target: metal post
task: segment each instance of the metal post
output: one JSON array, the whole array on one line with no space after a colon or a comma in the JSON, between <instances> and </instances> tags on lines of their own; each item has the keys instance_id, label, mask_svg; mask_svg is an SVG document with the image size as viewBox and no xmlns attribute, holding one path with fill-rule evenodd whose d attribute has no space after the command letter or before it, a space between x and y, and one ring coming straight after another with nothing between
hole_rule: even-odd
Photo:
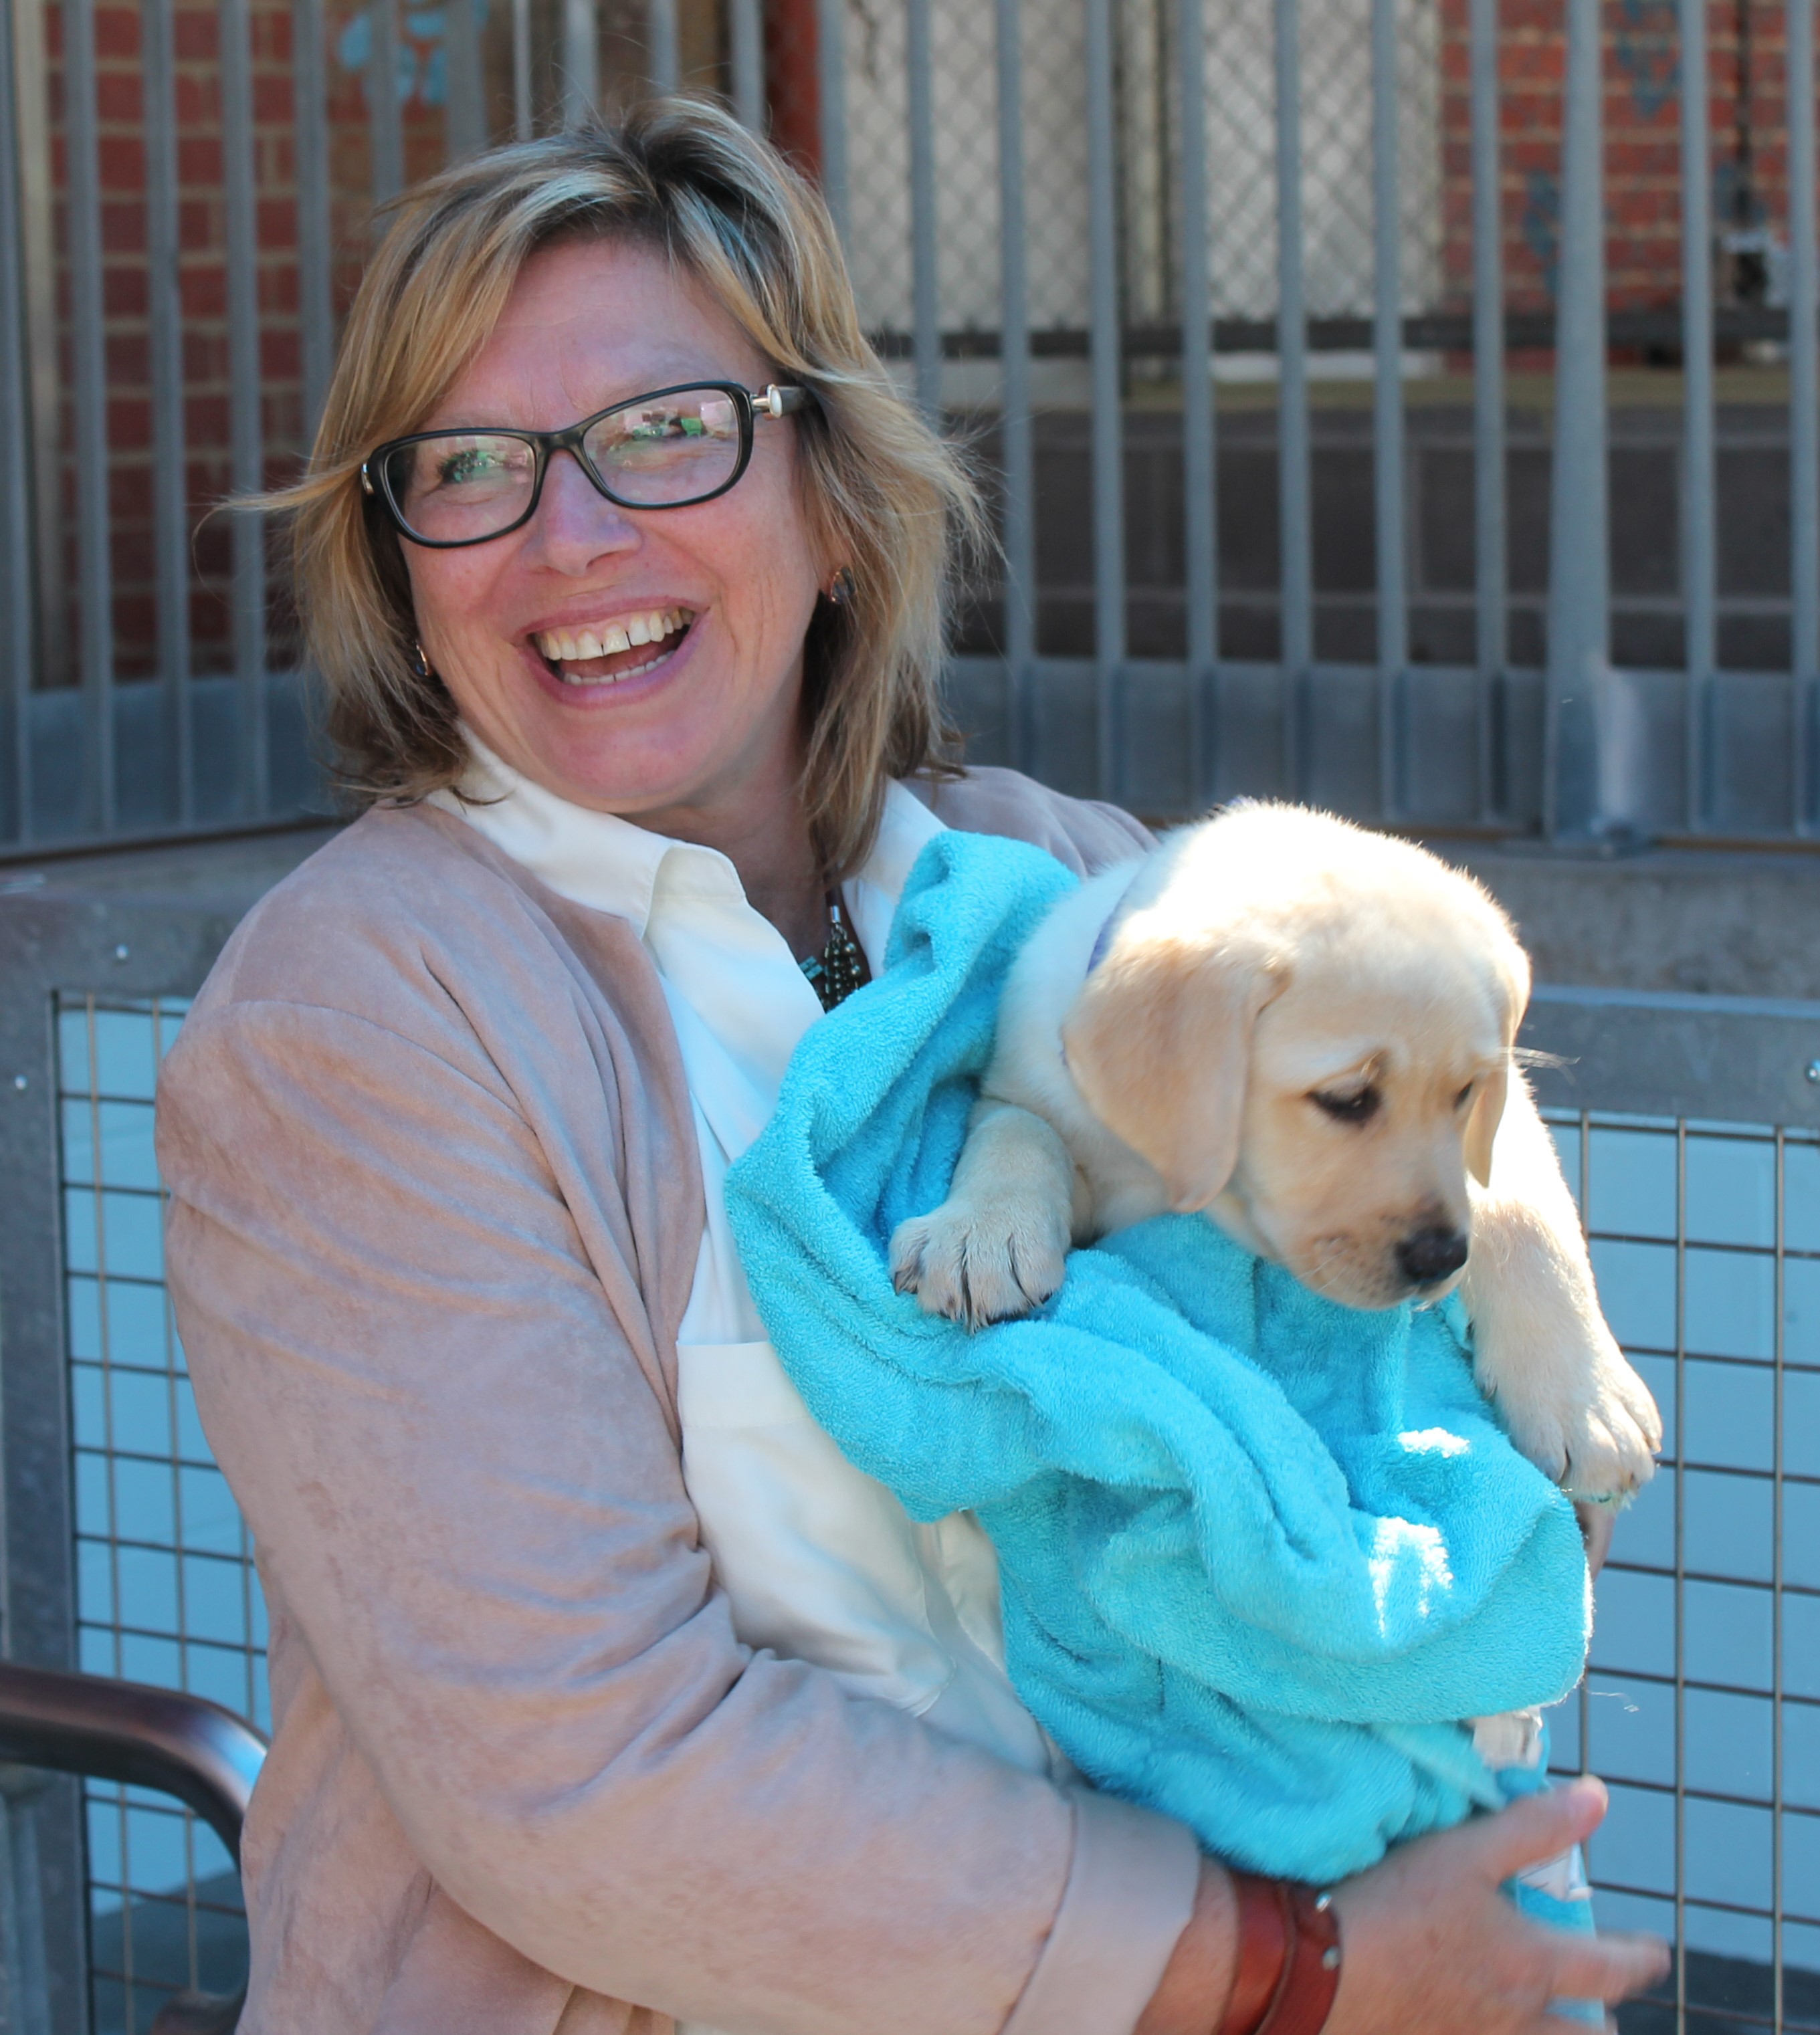
<instances>
[{"instance_id":1,"label":"metal post","mask_svg":"<svg viewBox=\"0 0 1820 2035\"><path fill-rule=\"evenodd\" d=\"M1685 820L1690 831L1705 826L1709 805L1707 738L1716 649L1712 240L1706 0L1679 0L1681 103L1680 141L1682 232L1682 340L1684 389L1682 480L1682 570L1685 623L1684 769Z\"/></svg>"},{"instance_id":2,"label":"metal post","mask_svg":"<svg viewBox=\"0 0 1820 2035\"><path fill-rule=\"evenodd\" d=\"M1035 604L1033 510L1034 469L1023 121L1020 0L994 0L997 93L997 141L1000 225L1000 457L1003 476L1004 632L1008 665L1007 703L1011 760L1019 768L1029 769L1034 752L1032 698Z\"/></svg>"},{"instance_id":3,"label":"metal post","mask_svg":"<svg viewBox=\"0 0 1820 2035\"><path fill-rule=\"evenodd\" d=\"M821 179L823 194L843 245L849 239L849 226L845 53L845 0L816 0Z\"/></svg>"},{"instance_id":4,"label":"metal post","mask_svg":"<svg viewBox=\"0 0 1820 2035\"><path fill-rule=\"evenodd\" d=\"M147 183L148 286L152 412L152 483L159 667L174 755L179 818L188 824L195 814L190 679L189 512L186 445L175 104L175 57L172 0L143 0L144 116Z\"/></svg>"},{"instance_id":5,"label":"metal post","mask_svg":"<svg viewBox=\"0 0 1820 2035\"><path fill-rule=\"evenodd\" d=\"M1372 0L1372 139L1373 194L1374 517L1376 555L1380 811L1386 819L1396 817L1402 807L1401 708L1408 656L1405 544L1404 413L1401 377L1402 353L1396 0Z\"/></svg>"},{"instance_id":6,"label":"metal post","mask_svg":"<svg viewBox=\"0 0 1820 2035\"><path fill-rule=\"evenodd\" d=\"M751 132L763 134L765 122L763 55L759 0L729 0L729 28L733 101L739 119Z\"/></svg>"},{"instance_id":7,"label":"metal post","mask_svg":"<svg viewBox=\"0 0 1820 2035\"><path fill-rule=\"evenodd\" d=\"M562 116L564 126L573 127L584 124L593 117L598 97L598 54L597 29L593 0L562 0Z\"/></svg>"},{"instance_id":8,"label":"metal post","mask_svg":"<svg viewBox=\"0 0 1820 2035\"><path fill-rule=\"evenodd\" d=\"M486 129L477 0L445 0L447 92L444 127L446 159L453 163L478 151L485 145Z\"/></svg>"},{"instance_id":9,"label":"metal post","mask_svg":"<svg viewBox=\"0 0 1820 2035\"><path fill-rule=\"evenodd\" d=\"M511 0L511 49L514 139L520 142L529 141L533 134L530 36L530 0Z\"/></svg>"},{"instance_id":10,"label":"metal post","mask_svg":"<svg viewBox=\"0 0 1820 2035\"><path fill-rule=\"evenodd\" d=\"M104 833L114 829L116 814L113 626L106 372L93 0L63 0L70 330L76 463L76 508L81 680L85 697L90 765L87 825Z\"/></svg>"},{"instance_id":11,"label":"metal post","mask_svg":"<svg viewBox=\"0 0 1820 2035\"><path fill-rule=\"evenodd\" d=\"M1775 1131L1775 1241L1773 1345L1772 1513L1772 1623L1771 1871L1772 2035L1783 2035L1786 2011L1784 1920L1786 1901L1784 1850L1784 1552L1786 1394L1786 1132L1780 1126Z\"/></svg>"},{"instance_id":12,"label":"metal post","mask_svg":"<svg viewBox=\"0 0 1820 2035\"><path fill-rule=\"evenodd\" d=\"M22 842L33 832L31 708L36 659L35 518L30 392L21 242L21 202L17 110L19 89L12 22L0 16L0 431L22 454L9 461L0 483L0 595L6 607L0 639L9 665L0 732L5 737L0 768L0 829Z\"/></svg>"},{"instance_id":13,"label":"metal post","mask_svg":"<svg viewBox=\"0 0 1820 2035\"><path fill-rule=\"evenodd\" d=\"M1203 0L1178 0L1177 59L1179 71L1181 180L1181 370L1187 672L1190 729L1190 803L1198 808L1215 795L1219 718L1218 561L1207 124L1207 51Z\"/></svg>"},{"instance_id":14,"label":"metal post","mask_svg":"<svg viewBox=\"0 0 1820 2035\"><path fill-rule=\"evenodd\" d=\"M1788 224L1791 253L1789 326L1792 581L1792 815L1796 831L1804 833L1813 826L1813 712L1816 679L1820 676L1820 378L1816 363L1817 304L1820 304L1820 254L1817 250L1814 0L1788 0L1787 17L1789 191Z\"/></svg>"},{"instance_id":15,"label":"metal post","mask_svg":"<svg viewBox=\"0 0 1820 2035\"><path fill-rule=\"evenodd\" d=\"M1279 454L1283 777L1287 795L1298 795L1303 776L1302 724L1304 697L1312 656L1312 543L1310 457L1304 287L1298 0L1273 0L1278 273Z\"/></svg>"},{"instance_id":16,"label":"metal post","mask_svg":"<svg viewBox=\"0 0 1820 2035\"><path fill-rule=\"evenodd\" d=\"M264 484L257 233L249 0L221 0L219 12L230 387L231 468L236 494L256 493ZM269 784L266 674L266 641L264 529L260 519L242 512L233 516L232 605L234 666L239 696L239 811L247 815L262 815L268 807Z\"/></svg>"},{"instance_id":17,"label":"metal post","mask_svg":"<svg viewBox=\"0 0 1820 2035\"><path fill-rule=\"evenodd\" d=\"M676 0L647 0L647 71L650 89L657 96L667 96L677 91L681 78Z\"/></svg>"},{"instance_id":18,"label":"metal post","mask_svg":"<svg viewBox=\"0 0 1820 2035\"><path fill-rule=\"evenodd\" d=\"M1551 485L1543 826L1549 837L1588 833L1599 821L1596 694L1607 671L1609 639L1607 432L1600 0L1566 0L1567 39L1555 362L1555 408Z\"/></svg>"},{"instance_id":19,"label":"metal post","mask_svg":"<svg viewBox=\"0 0 1820 2035\"><path fill-rule=\"evenodd\" d=\"M1675 2035L1687 2035L1686 1923L1686 1510L1688 1447L1686 1425L1686 1122L1680 1117L1675 1125L1675 1335L1674 1375L1673 1683L1674 1822L1673 1849L1675 1985Z\"/></svg>"},{"instance_id":20,"label":"metal post","mask_svg":"<svg viewBox=\"0 0 1820 2035\"><path fill-rule=\"evenodd\" d=\"M1508 648L1505 371L1501 186L1501 103L1498 80L1498 0L1470 0L1471 139L1473 190L1474 458L1475 491L1478 794L1480 818L1493 821L1500 806L1498 721Z\"/></svg>"},{"instance_id":21,"label":"metal post","mask_svg":"<svg viewBox=\"0 0 1820 2035\"><path fill-rule=\"evenodd\" d=\"M914 347L918 401L927 420L939 427L940 419L942 363L937 259L937 203L933 72L932 0L906 0L906 59L910 179Z\"/></svg>"},{"instance_id":22,"label":"metal post","mask_svg":"<svg viewBox=\"0 0 1820 2035\"><path fill-rule=\"evenodd\" d=\"M394 197L402 189L404 177L401 123L399 95L399 51L396 0L371 0L370 12L372 29L367 82L371 166L371 194L375 207Z\"/></svg>"},{"instance_id":23,"label":"metal post","mask_svg":"<svg viewBox=\"0 0 1820 2035\"><path fill-rule=\"evenodd\" d=\"M302 390L306 434L313 438L332 371L334 341L332 292L325 33L322 0L293 0L294 95L298 204L298 250Z\"/></svg>"},{"instance_id":24,"label":"metal post","mask_svg":"<svg viewBox=\"0 0 1820 2035\"><path fill-rule=\"evenodd\" d=\"M46 8L8 0L13 87L11 106L17 141L20 276L23 301L23 344L31 445L37 683L60 683L70 673L65 497L52 478L62 472L65 391L61 363L58 250L54 241L55 179L51 156Z\"/></svg>"},{"instance_id":25,"label":"metal post","mask_svg":"<svg viewBox=\"0 0 1820 2035\"><path fill-rule=\"evenodd\" d=\"M1123 430L1111 0L1085 0L1090 268L1091 427L1098 796L1117 800L1122 789L1121 672L1126 652L1123 497Z\"/></svg>"}]
</instances>

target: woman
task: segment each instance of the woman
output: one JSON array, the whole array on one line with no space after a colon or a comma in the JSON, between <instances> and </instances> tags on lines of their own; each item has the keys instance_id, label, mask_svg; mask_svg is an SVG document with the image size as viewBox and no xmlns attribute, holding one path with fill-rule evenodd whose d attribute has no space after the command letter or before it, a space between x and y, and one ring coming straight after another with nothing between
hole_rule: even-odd
<instances>
[{"instance_id":1,"label":"woman","mask_svg":"<svg viewBox=\"0 0 1820 2035\"><path fill-rule=\"evenodd\" d=\"M310 477L294 493L303 607L364 818L269 896L231 941L167 1065L160 1114L171 1282L204 1421L253 1527L270 1607L275 1740L245 1838L254 1964L247 2035L522 2035L685 2026L846 2035L1196 2035L1254 2024L1283 1947L1242 1936L1234 1884L1176 1825L1070 1784L1003 1675L991 1552L966 1518L918 1529L812 1428L763 1338L720 1211L719 1173L761 1125L793 1044L828 1001L863 974L920 844L944 823L1022 834L1080 868L1129 849L1133 823L1001 773L944 772L936 690L947 539L978 521L971 492L866 348L825 213L779 160L716 111L683 104L483 158L438 177L402 205L354 306ZM1544 1939L1502 1902L1498 1882L1581 1837L1600 1813L1596 1783L1416 1845L1339 1893L1346 1946L1332 2035L1539 2030L1551 1996L1618 1996L1657 1969L1651 1947Z\"/></svg>"}]
</instances>

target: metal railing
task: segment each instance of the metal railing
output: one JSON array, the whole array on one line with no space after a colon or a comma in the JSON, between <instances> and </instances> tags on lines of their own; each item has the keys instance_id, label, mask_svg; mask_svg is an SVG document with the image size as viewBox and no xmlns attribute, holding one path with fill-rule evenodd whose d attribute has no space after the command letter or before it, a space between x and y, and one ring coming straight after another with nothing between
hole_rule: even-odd
<instances>
[{"instance_id":1,"label":"metal railing","mask_svg":"<svg viewBox=\"0 0 1820 2035\"><path fill-rule=\"evenodd\" d=\"M1676 37L1644 46L1629 9L1561 0L1565 85L1539 114L1509 55L1537 34L1479 0L529 0L414 9L393 0L9 0L0 57L0 427L14 453L0 480L0 849L268 823L322 804L281 563L251 521L205 518L210 502L292 471L320 401L375 203L441 160L646 88L718 91L813 168L848 239L866 318L925 408L974 439L992 470L1004 560L963 619L953 691L978 752L1162 813L1239 791L1288 791L1392 822L1575 836L1615 831L1799 837L1814 825L1814 681L1820 668L1820 387L1817 387L1813 0L1678 0ZM1678 663L1613 664L1611 546L1647 505L1610 486L1611 352L1682 359L1650 401L1675 408ZM1766 671L1722 668L1728 525L1762 509L1763 481L1729 476L1723 358L1776 353L1751 397L1785 448L1786 587L1753 593L1788 639ZM1605 274L1629 189L1603 149L1601 85L1624 77L1648 132L1679 147L1679 259L1659 233L1644 282ZM1426 547L1470 525L1471 653L1432 644L1420 603ZM1471 483L1438 506L1415 464L1417 416L1444 397L1468 422ZM1776 287L1747 288L1711 192L1756 177ZM1539 548L1545 647L1513 643L1513 574ZM1538 410L1552 472L1543 498L1517 470L1513 405ZM1370 507L1340 542L1323 529L1359 458ZM1347 642L1328 640L1336 546L1358 622ZM1714 139L1709 109L1728 92L1758 126ZM1158 411L1157 453L1134 500L1132 465ZM1370 428L1329 444L1340 397Z\"/></svg>"},{"instance_id":2,"label":"metal railing","mask_svg":"<svg viewBox=\"0 0 1820 2035\"><path fill-rule=\"evenodd\" d=\"M207 1822L229 1857L238 1863L242 1825L266 1748L264 1739L236 1715L205 1699L153 1687L0 1662L0 1759L172 1796ZM244 2001L244 1987L237 1994L213 1995L187 1987L165 1997L150 2023L146 2035L232 2035Z\"/></svg>"}]
</instances>

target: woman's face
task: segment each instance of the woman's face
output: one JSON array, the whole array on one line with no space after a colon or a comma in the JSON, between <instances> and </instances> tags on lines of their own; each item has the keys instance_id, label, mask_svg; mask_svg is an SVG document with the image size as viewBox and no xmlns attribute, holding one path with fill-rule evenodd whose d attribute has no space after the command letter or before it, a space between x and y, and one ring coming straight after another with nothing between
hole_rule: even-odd
<instances>
[{"instance_id":1,"label":"woman's face","mask_svg":"<svg viewBox=\"0 0 1820 2035\"><path fill-rule=\"evenodd\" d=\"M518 531L473 547L442 551L405 543L422 649L469 724L494 752L524 775L576 803L651 820L666 812L723 809L779 796L796 778L803 641L827 567L818 555L797 496L794 422L759 420L750 465L735 487L714 500L684 508L625 510L605 500L567 453L551 458L537 513ZM733 381L760 389L773 374L727 316L661 255L635 243L586 240L558 244L526 264L492 339L420 429L490 425L559 429L626 398L693 381ZM654 616L671 625L661 639L587 658L550 654L581 647Z\"/></svg>"}]
</instances>

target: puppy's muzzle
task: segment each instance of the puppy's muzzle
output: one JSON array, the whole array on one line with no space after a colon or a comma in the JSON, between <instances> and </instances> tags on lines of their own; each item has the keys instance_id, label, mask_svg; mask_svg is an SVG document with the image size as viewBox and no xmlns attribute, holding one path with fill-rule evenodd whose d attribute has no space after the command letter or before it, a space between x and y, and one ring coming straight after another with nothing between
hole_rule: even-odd
<instances>
[{"instance_id":1,"label":"puppy's muzzle","mask_svg":"<svg viewBox=\"0 0 1820 2035\"><path fill-rule=\"evenodd\" d=\"M1453 1228L1430 1226L1410 1234L1396 1246L1394 1254L1399 1267L1413 1286L1429 1288L1453 1276L1467 1262L1470 1241L1464 1232Z\"/></svg>"}]
</instances>

